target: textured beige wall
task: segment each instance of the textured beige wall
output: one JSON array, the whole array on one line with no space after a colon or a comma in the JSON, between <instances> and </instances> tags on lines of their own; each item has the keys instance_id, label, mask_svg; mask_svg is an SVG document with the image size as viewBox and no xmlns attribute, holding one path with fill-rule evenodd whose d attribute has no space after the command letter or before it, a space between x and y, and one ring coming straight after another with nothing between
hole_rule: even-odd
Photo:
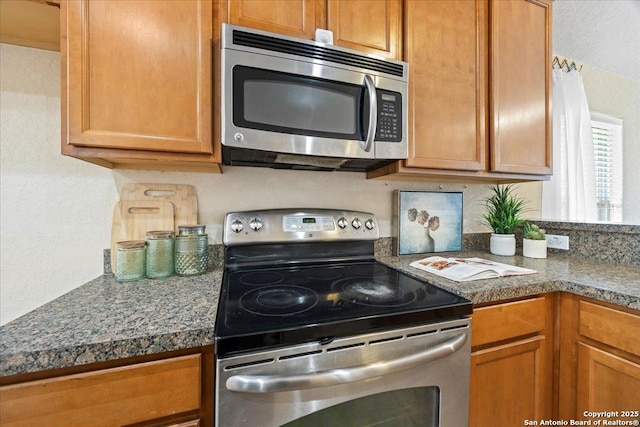
<instances>
[{"instance_id":1,"label":"textured beige wall","mask_svg":"<svg viewBox=\"0 0 640 427\"><path fill-rule=\"evenodd\" d=\"M60 155L60 90L59 53L1 44L1 102L0 106L1 130L1 254L0 323L4 324L101 274L103 249L109 248L112 213L121 187L125 182L144 182L190 184L196 186L200 222L206 225L211 244L222 241L222 220L228 211L280 207L334 207L373 212L379 220L381 236L391 236L392 198L394 189L415 190L462 191L464 195L464 233L489 231L481 224L482 200L489 191L489 185L435 184L368 180L363 173L334 173L273 170L262 168L225 168L223 174L133 171L113 171ZM539 216L539 185L521 184L522 195L530 198L531 217Z\"/></svg>"},{"instance_id":2,"label":"textured beige wall","mask_svg":"<svg viewBox=\"0 0 640 427\"><path fill-rule=\"evenodd\" d=\"M102 270L102 249L108 246L110 235L109 223L113 205L117 199L116 188L110 171L60 156L60 58L59 53L1 44L0 49L0 260L0 320L2 324L17 317L99 275Z\"/></svg>"}]
</instances>

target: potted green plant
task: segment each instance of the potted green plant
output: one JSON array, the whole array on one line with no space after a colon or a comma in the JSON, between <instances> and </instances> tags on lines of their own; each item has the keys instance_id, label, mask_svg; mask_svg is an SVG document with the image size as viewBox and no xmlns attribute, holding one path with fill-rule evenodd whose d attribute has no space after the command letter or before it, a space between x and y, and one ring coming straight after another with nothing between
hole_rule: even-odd
<instances>
[{"instance_id":1,"label":"potted green plant","mask_svg":"<svg viewBox=\"0 0 640 427\"><path fill-rule=\"evenodd\" d=\"M525 202L514 195L514 190L513 185L503 185L497 184L491 188L493 194L485 200L485 204L486 212L483 217L486 223L493 231L490 242L490 250L491 254L510 256L515 254L516 241L514 232L517 227L521 226L525 221L520 217L524 210Z\"/></svg>"},{"instance_id":2,"label":"potted green plant","mask_svg":"<svg viewBox=\"0 0 640 427\"><path fill-rule=\"evenodd\" d=\"M526 223L523 228L523 256L533 258L547 258L547 246L545 230L534 224Z\"/></svg>"}]
</instances>

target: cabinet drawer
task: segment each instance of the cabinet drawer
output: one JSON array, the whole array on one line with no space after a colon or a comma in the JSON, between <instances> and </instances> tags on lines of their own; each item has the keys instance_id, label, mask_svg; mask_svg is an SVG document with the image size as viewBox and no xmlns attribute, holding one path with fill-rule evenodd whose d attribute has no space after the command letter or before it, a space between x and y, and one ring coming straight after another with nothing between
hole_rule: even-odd
<instances>
[{"instance_id":1,"label":"cabinet drawer","mask_svg":"<svg viewBox=\"0 0 640 427\"><path fill-rule=\"evenodd\" d=\"M472 347L535 333L545 329L546 307L546 300L543 296L535 298L474 309L472 317Z\"/></svg>"},{"instance_id":2,"label":"cabinet drawer","mask_svg":"<svg viewBox=\"0 0 640 427\"><path fill-rule=\"evenodd\" d=\"M201 400L201 355L190 355L170 359L139 364L7 386L0 389L0 410L3 427L18 426L74 426L87 425L107 427L146 421L178 413L199 409Z\"/></svg>"},{"instance_id":3,"label":"cabinet drawer","mask_svg":"<svg viewBox=\"0 0 640 427\"><path fill-rule=\"evenodd\" d=\"M584 301L580 301L579 310L579 333L584 336L601 342L631 353L640 356L640 316L605 307Z\"/></svg>"},{"instance_id":4,"label":"cabinet drawer","mask_svg":"<svg viewBox=\"0 0 640 427\"><path fill-rule=\"evenodd\" d=\"M173 424L166 427L200 427L200 421L198 420L194 420L192 421L188 421L183 423L177 424Z\"/></svg>"}]
</instances>

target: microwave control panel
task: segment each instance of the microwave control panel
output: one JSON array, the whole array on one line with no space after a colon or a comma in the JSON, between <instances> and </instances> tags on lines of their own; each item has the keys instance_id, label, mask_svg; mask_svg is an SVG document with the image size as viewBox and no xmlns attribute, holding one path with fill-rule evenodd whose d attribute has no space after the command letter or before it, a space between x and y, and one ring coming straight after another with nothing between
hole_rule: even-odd
<instances>
[{"instance_id":1,"label":"microwave control panel","mask_svg":"<svg viewBox=\"0 0 640 427\"><path fill-rule=\"evenodd\" d=\"M387 142L400 142L402 139L402 98L400 93L377 89L378 119L375 140Z\"/></svg>"}]
</instances>

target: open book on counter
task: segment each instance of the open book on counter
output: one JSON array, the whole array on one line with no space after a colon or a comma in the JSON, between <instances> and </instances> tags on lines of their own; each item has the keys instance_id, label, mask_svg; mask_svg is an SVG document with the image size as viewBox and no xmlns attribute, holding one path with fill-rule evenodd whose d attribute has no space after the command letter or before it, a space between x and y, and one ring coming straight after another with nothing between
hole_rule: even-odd
<instances>
[{"instance_id":1,"label":"open book on counter","mask_svg":"<svg viewBox=\"0 0 640 427\"><path fill-rule=\"evenodd\" d=\"M411 266L446 278L452 280L461 282L516 275L524 275L538 273L535 270L519 267L479 258L447 258L436 256L426 258L416 261L410 264Z\"/></svg>"}]
</instances>

